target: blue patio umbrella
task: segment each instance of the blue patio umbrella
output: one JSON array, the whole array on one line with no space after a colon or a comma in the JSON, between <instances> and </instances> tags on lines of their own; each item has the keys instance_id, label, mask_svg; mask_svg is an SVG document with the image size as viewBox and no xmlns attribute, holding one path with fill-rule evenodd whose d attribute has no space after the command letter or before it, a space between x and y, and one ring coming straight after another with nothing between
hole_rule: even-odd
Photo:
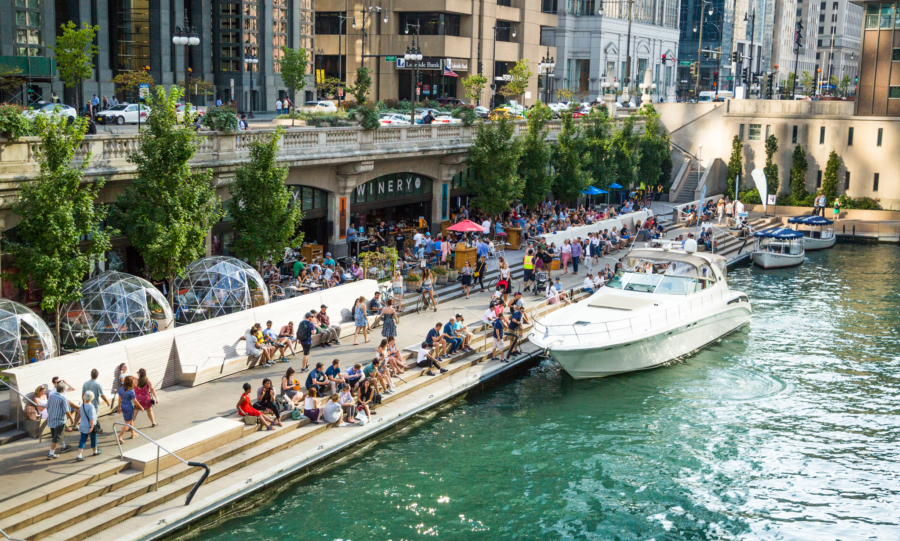
<instances>
[{"instance_id":1,"label":"blue patio umbrella","mask_svg":"<svg viewBox=\"0 0 900 541\"><path fill-rule=\"evenodd\" d=\"M591 204L592 202L592 196L602 194L608 194L608 192L604 190L598 188L594 186L590 186L581 193L591 196Z\"/></svg>"},{"instance_id":2,"label":"blue patio umbrella","mask_svg":"<svg viewBox=\"0 0 900 541\"><path fill-rule=\"evenodd\" d=\"M610 189L621 189L624 187L616 183L614 183L610 185ZM608 199L607 197L607 201L608 203Z\"/></svg>"}]
</instances>

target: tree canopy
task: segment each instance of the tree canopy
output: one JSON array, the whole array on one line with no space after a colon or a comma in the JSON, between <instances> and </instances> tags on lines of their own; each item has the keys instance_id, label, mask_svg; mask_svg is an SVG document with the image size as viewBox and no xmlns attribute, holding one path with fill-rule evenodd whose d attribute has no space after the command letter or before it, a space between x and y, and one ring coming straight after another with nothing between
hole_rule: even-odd
<instances>
[{"instance_id":1,"label":"tree canopy","mask_svg":"<svg viewBox=\"0 0 900 541\"><path fill-rule=\"evenodd\" d=\"M496 121L479 124L474 142L469 149L469 161L474 180L469 186L474 195L474 204L487 213L494 214L508 210L511 204L522 195L523 182L516 173L521 152L521 144L513 138L513 124L504 116Z\"/></svg>"},{"instance_id":2,"label":"tree canopy","mask_svg":"<svg viewBox=\"0 0 900 541\"><path fill-rule=\"evenodd\" d=\"M763 173L765 174L768 194L777 195L780 188L779 169L773 158L778 149L778 141L773 133L765 140L765 147L766 159Z\"/></svg>"},{"instance_id":3,"label":"tree canopy","mask_svg":"<svg viewBox=\"0 0 900 541\"><path fill-rule=\"evenodd\" d=\"M561 116L562 126L557 138L557 144L554 148L553 159L553 164L556 174L553 180L553 193L555 198L564 201L573 202L577 199L588 184L588 176L585 171L586 156L583 137L579 128L575 123L571 111L564 111Z\"/></svg>"},{"instance_id":4,"label":"tree canopy","mask_svg":"<svg viewBox=\"0 0 900 541\"><path fill-rule=\"evenodd\" d=\"M806 186L806 173L808 169L808 164L805 150L799 143L795 148L792 157L792 164L790 176L791 180L791 194L794 204L802 203L809 195Z\"/></svg>"},{"instance_id":5,"label":"tree canopy","mask_svg":"<svg viewBox=\"0 0 900 541\"><path fill-rule=\"evenodd\" d=\"M83 22L80 29L70 20L67 24L61 25L62 33L56 37L56 44L52 47L57 61L57 68L60 78L68 88L76 88L76 109L82 105L79 87L82 80L90 78L93 72L93 58L97 55L99 48L94 42L96 34L99 30L99 26L90 26Z\"/></svg>"},{"instance_id":6,"label":"tree canopy","mask_svg":"<svg viewBox=\"0 0 900 541\"><path fill-rule=\"evenodd\" d=\"M551 148L546 141L548 131L547 124L552 116L550 109L539 101L530 111L527 121L527 132L521 140L522 151L518 166L518 175L523 181L523 189L522 200L525 205L532 208L541 203L550 191L554 175L550 170Z\"/></svg>"}]
</instances>

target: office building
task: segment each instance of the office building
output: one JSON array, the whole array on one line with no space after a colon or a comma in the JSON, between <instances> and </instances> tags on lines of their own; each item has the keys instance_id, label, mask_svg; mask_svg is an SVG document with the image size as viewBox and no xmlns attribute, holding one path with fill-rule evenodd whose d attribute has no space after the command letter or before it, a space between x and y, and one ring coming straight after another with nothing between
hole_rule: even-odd
<instances>
[{"instance_id":1,"label":"office building","mask_svg":"<svg viewBox=\"0 0 900 541\"><path fill-rule=\"evenodd\" d=\"M602 95L601 84L610 72L621 87L628 86L634 94L643 81L646 70L650 68L652 80L657 86L654 101L666 95L666 88L675 85L675 58L678 51L678 0L635 0L633 4L625 2L603 2L591 0L573 0L560 4L558 28L545 30L543 41L555 46L558 52L551 87L554 91L563 88L573 91L581 100L592 100ZM630 74L627 65L629 55L631 59ZM629 36L629 10L631 19L631 27ZM667 62L661 61L664 54Z\"/></svg>"},{"instance_id":2,"label":"office building","mask_svg":"<svg viewBox=\"0 0 900 541\"><path fill-rule=\"evenodd\" d=\"M852 81L858 76L859 55L863 23L863 8L846 0L828 0L820 3L816 57L817 69L822 69L821 81L828 86L821 89L827 92L835 90L831 83L832 76L839 82L846 77L852 82L849 91L853 93L856 83Z\"/></svg>"},{"instance_id":3,"label":"office building","mask_svg":"<svg viewBox=\"0 0 900 541\"><path fill-rule=\"evenodd\" d=\"M734 41L746 36L750 25L743 20L747 10L747 0L682 0L681 7L679 29L680 29L678 59L678 95L683 98L694 97L695 90L699 87L699 91L712 90L716 87L712 83L717 83L720 90L733 90L736 84L734 71L740 70L738 66L732 66L731 54L735 49ZM697 79L691 75L693 63L700 61L699 72L699 86ZM714 80L714 73L718 73L718 81ZM718 54L702 51L718 51Z\"/></svg>"},{"instance_id":4,"label":"office building","mask_svg":"<svg viewBox=\"0 0 900 541\"><path fill-rule=\"evenodd\" d=\"M57 75L47 68L53 56L52 48L61 25L71 21L80 27L82 23L99 26L96 42L99 49L93 75L82 83L83 96L88 100L94 93L100 97L118 95L120 100L135 100L135 92L125 93L111 82L116 75L130 71L146 70L156 82L168 86L184 80L186 71L194 93L201 88L200 81L212 83L209 96L193 96L194 103L201 104L219 97L224 101L234 98L241 110L274 110L275 99L286 95L287 90L281 80L278 62L282 46L312 49L313 0L172 0L168 2L145 0L0 0L0 65L18 67L26 78L32 95L47 98L55 90L66 102L74 105L75 90L64 87ZM195 27L199 45L175 45L171 39L185 26ZM306 97L301 90L298 99Z\"/></svg>"},{"instance_id":5,"label":"office building","mask_svg":"<svg viewBox=\"0 0 900 541\"><path fill-rule=\"evenodd\" d=\"M859 68L859 79L856 100L856 116L900 116L900 31L900 7L895 3L883 3L874 1L854 0L854 4L864 7L865 17Z\"/></svg>"},{"instance_id":6,"label":"office building","mask_svg":"<svg viewBox=\"0 0 900 541\"><path fill-rule=\"evenodd\" d=\"M419 99L464 96L463 78L480 71L489 81L499 77L499 86L518 60L527 58L532 75L521 101L528 106L538 99L538 65L546 54L556 56L555 47L542 46L541 33L557 25L556 0L507 0L467 2L440 1L424 5L415 0L395 0L390 3L365 3L342 0L317 0L316 5L315 69L322 71L325 78L337 78L349 85L354 83L358 66L368 67L373 82L369 97L373 100L408 99L417 94ZM418 63L418 81L414 81L414 71L402 58L414 40L424 59ZM490 88L486 88L480 101L486 104L490 99Z\"/></svg>"},{"instance_id":7,"label":"office building","mask_svg":"<svg viewBox=\"0 0 900 541\"><path fill-rule=\"evenodd\" d=\"M821 2L813 0L776 0L776 13L772 54L772 64L778 66L776 76L776 87L780 89L790 88L792 76L796 72L796 94L801 94L802 73L806 72L811 76L817 73L816 51L819 37L819 17L821 9ZM797 43L796 30L798 22L802 24L803 29L799 34L799 44Z\"/></svg>"}]
</instances>

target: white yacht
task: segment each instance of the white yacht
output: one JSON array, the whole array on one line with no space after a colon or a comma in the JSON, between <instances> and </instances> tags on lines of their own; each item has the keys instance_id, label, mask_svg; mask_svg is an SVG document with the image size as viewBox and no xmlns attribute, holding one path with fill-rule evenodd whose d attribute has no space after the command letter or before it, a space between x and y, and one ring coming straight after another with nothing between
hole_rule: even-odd
<instances>
[{"instance_id":1,"label":"white yacht","mask_svg":"<svg viewBox=\"0 0 900 541\"><path fill-rule=\"evenodd\" d=\"M834 222L821 216L812 215L789 218L788 222L794 230L801 232L803 235L803 246L806 251L825 249L833 247L836 241Z\"/></svg>"},{"instance_id":2,"label":"white yacht","mask_svg":"<svg viewBox=\"0 0 900 541\"><path fill-rule=\"evenodd\" d=\"M726 280L726 263L724 258L714 254L663 248L653 249L634 249L623 258L621 268L609 282L585 300L535 319L529 341L548 352L575 379L600 377L656 367L694 352L747 324L750 320L751 308L748 297L743 293L729 290ZM689 240L688 250L695 247Z\"/></svg>"},{"instance_id":3,"label":"white yacht","mask_svg":"<svg viewBox=\"0 0 900 541\"><path fill-rule=\"evenodd\" d=\"M802 232L786 228L775 228L758 231L754 234L755 239L754 248L751 256L753 263L766 269L788 267L802 264L805 258L804 237Z\"/></svg>"}]
</instances>

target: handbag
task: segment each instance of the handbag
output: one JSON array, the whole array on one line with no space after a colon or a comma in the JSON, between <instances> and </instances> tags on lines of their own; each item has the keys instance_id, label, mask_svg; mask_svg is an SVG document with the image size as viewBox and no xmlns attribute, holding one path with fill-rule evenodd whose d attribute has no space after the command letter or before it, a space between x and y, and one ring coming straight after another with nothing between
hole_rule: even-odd
<instances>
[{"instance_id":1,"label":"handbag","mask_svg":"<svg viewBox=\"0 0 900 541\"><path fill-rule=\"evenodd\" d=\"M300 420L303 415L302 411L298 408L296 408L291 411L291 418L294 420Z\"/></svg>"},{"instance_id":2,"label":"handbag","mask_svg":"<svg viewBox=\"0 0 900 541\"><path fill-rule=\"evenodd\" d=\"M382 403L382 396L380 393L376 393L372 401L373 404L377 405L381 405Z\"/></svg>"},{"instance_id":3,"label":"handbag","mask_svg":"<svg viewBox=\"0 0 900 541\"><path fill-rule=\"evenodd\" d=\"M417 293L422 293L423 291L423 287L419 286L421 287L417 287L416 290Z\"/></svg>"}]
</instances>

